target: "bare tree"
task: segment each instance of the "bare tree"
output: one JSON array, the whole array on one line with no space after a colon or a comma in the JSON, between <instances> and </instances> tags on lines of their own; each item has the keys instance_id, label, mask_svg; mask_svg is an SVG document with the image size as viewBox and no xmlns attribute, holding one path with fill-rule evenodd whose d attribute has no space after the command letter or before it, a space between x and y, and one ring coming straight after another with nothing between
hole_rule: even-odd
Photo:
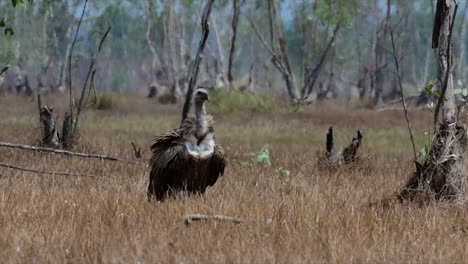
<instances>
[{"instance_id":1,"label":"bare tree","mask_svg":"<svg viewBox=\"0 0 468 264\"><path fill-rule=\"evenodd\" d=\"M310 96L313 91L313 88L317 80L326 58L331 48L335 42L337 34L340 28L340 22L337 23L333 31L332 36L328 42L325 51L323 52L317 65L313 68L309 65L304 65L304 84L301 90L301 95L299 96L296 82L289 58L287 45L281 25L277 16L275 0L269 0L269 11L270 33L270 37L272 42L270 46L267 43L263 38L252 20L250 22L257 36L272 56L272 63L281 73L286 86L287 91L290 98L294 103L307 103L311 102Z\"/></svg>"},{"instance_id":2,"label":"bare tree","mask_svg":"<svg viewBox=\"0 0 468 264\"><path fill-rule=\"evenodd\" d=\"M287 50L287 45L285 40L282 35L277 35L281 32L279 31L280 26L277 17L275 4L275 0L268 0L269 8L270 33L271 43L271 47L269 46L260 34L252 19L250 22L255 32L263 44L265 46L272 56L272 62L275 67L280 71L285 82L287 91L289 96L292 101L296 103L299 101L299 97L297 93L297 88L295 79L290 64L289 56ZM277 49L279 50L279 55L278 53Z\"/></svg>"}]
</instances>

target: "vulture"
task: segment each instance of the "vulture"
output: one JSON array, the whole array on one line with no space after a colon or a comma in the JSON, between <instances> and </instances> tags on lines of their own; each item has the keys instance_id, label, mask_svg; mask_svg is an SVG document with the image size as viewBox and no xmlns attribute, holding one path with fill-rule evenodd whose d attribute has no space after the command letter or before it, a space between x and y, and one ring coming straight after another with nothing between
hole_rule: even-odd
<instances>
[{"instance_id":1,"label":"vulture","mask_svg":"<svg viewBox=\"0 0 468 264\"><path fill-rule=\"evenodd\" d=\"M226 164L223 148L215 143L215 138L213 126L213 118L205 112L205 102L209 101L208 92L204 89L197 89L193 94L194 115L189 116L183 120L180 127L169 132L156 137L151 147L152 155L150 162L151 168L147 195L149 201L154 198L159 201L163 201L167 197L173 196L181 192L186 192L189 194L204 194L208 186L213 186L219 177L223 175Z\"/></svg>"}]
</instances>

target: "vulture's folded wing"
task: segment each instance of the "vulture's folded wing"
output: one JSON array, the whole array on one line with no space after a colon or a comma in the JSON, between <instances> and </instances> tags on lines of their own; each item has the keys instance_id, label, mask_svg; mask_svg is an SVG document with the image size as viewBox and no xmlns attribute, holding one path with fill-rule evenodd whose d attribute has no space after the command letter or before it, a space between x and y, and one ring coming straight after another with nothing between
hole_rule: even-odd
<instances>
[{"instance_id":1,"label":"vulture's folded wing","mask_svg":"<svg viewBox=\"0 0 468 264\"><path fill-rule=\"evenodd\" d=\"M174 189L174 190L182 188L185 181L187 171L186 167L190 161L188 153L185 147L181 142L181 134L175 130L168 133L156 137L152 146L151 145L152 156L150 162L151 169L150 176L150 180L148 190L148 197L155 195L158 200L163 200L169 189Z\"/></svg>"},{"instance_id":2,"label":"vulture's folded wing","mask_svg":"<svg viewBox=\"0 0 468 264\"><path fill-rule=\"evenodd\" d=\"M215 184L217 180L220 176L223 176L226 164L225 156L224 151L221 146L217 145L215 145L213 154L209 159L209 163L207 169L208 182L208 186L211 186Z\"/></svg>"}]
</instances>

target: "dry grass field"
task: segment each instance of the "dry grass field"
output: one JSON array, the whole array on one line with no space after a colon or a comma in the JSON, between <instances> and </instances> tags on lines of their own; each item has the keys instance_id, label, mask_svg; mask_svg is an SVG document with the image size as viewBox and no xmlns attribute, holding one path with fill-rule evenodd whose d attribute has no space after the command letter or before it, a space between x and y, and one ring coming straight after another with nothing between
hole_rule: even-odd
<instances>
[{"instance_id":1,"label":"dry grass field","mask_svg":"<svg viewBox=\"0 0 468 264\"><path fill-rule=\"evenodd\" d=\"M128 163L77 158L12 149L0 148L0 161L40 170L75 172L93 175L97 177L72 177L39 175L0 167L0 263L464 263L468 262L468 210L461 205L437 203L422 207L415 204L383 206L369 206L397 193L412 172L411 149L402 112L398 110L377 111L348 105L326 102L295 113L285 105L266 112L211 110L215 118L218 141L225 149L229 163L225 175L202 197L190 197L159 203L148 203L146 193L148 174L147 162ZM87 110L82 119L80 144L76 150L81 152L109 154L131 160L134 153L129 142L133 141L142 146L145 159L149 157L149 146L154 135L165 132L179 124L180 106L163 106L143 98L120 98L107 110ZM37 104L29 99L4 95L0 100L0 141L37 145L39 138ZM318 165L317 161L323 154L326 131L330 125L334 126L337 147L347 144L358 128L363 130L364 140L358 164L331 170ZM431 112L411 109L411 116L419 149L429 140L425 132L430 129ZM191 213L219 214L247 219L247 223L238 225L226 222L196 222L186 226L180 218ZM258 163L250 154L266 145L270 151L271 166ZM55 106L56 112L63 116L66 104L64 99L46 97L44 101ZM290 170L290 175L283 174L281 170Z\"/></svg>"}]
</instances>

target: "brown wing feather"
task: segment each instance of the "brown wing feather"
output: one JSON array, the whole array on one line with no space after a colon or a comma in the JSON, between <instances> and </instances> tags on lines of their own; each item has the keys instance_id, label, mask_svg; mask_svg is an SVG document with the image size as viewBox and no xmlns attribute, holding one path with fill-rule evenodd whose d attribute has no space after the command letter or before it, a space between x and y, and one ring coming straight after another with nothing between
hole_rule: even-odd
<instances>
[{"instance_id":1,"label":"brown wing feather","mask_svg":"<svg viewBox=\"0 0 468 264\"><path fill-rule=\"evenodd\" d=\"M148 199L154 196L159 200L164 200L164 198L174 192L185 190L191 193L198 193L203 194L207 187L214 185L219 177L223 175L226 164L224 152L220 145L215 145L214 151L211 156L204 158L197 158L190 156L183 143L182 135L184 131L182 128L156 137L151 147L152 155L150 162L151 169L148 190Z\"/></svg>"},{"instance_id":2,"label":"brown wing feather","mask_svg":"<svg viewBox=\"0 0 468 264\"><path fill-rule=\"evenodd\" d=\"M148 190L148 196L149 200L153 195L159 200L163 200L166 195L172 190L175 191L182 188L185 181L186 174L184 171L189 164L188 153L182 143L182 137L179 130L174 130L170 132L156 137L151 147L152 155L150 162L151 169Z\"/></svg>"},{"instance_id":3,"label":"brown wing feather","mask_svg":"<svg viewBox=\"0 0 468 264\"><path fill-rule=\"evenodd\" d=\"M212 186L216 183L217 179L221 176L223 176L226 164L225 156L224 151L221 146L217 145L215 145L214 151L212 156L209 159L209 164L207 168L208 169L205 175L207 175L208 179L207 180L207 186Z\"/></svg>"}]
</instances>

